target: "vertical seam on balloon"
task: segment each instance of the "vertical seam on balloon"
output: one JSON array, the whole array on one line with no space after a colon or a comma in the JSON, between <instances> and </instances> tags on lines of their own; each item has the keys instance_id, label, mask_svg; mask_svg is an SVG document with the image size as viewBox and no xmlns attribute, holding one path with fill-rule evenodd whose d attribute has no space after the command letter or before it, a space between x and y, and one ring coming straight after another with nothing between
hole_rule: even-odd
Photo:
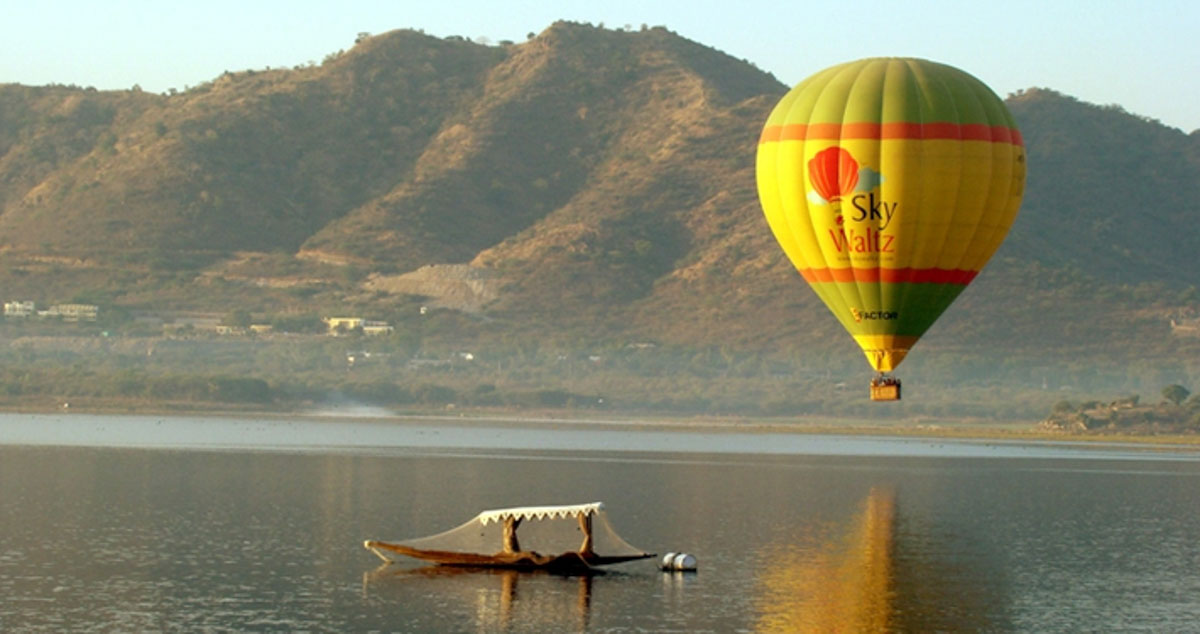
<instances>
[{"instance_id":1,"label":"vertical seam on balloon","mask_svg":"<svg viewBox=\"0 0 1200 634\"><path fill-rule=\"evenodd\" d=\"M998 185L994 175L996 170L995 145L991 151L992 171L993 177L988 180L989 186L988 195L985 199L985 209L996 209L1002 224L993 224L986 230L980 231L984 223L979 224L959 263L967 261L971 254L979 251L979 246L995 245L977 264L970 267L977 271L981 271L1001 247L996 238L1005 236L1015 219L1018 209L1010 209L1013 185L1013 176L1017 167L1014 163L1018 153L1024 153L1019 132L1009 112L997 95L982 82L972 77L975 95L984 106L991 104L991 108L987 111L990 123L992 117L997 117L1013 132L1010 136L1011 142L1004 144L1008 153L1002 162L1008 169L1008 178Z\"/></svg>"},{"instance_id":2,"label":"vertical seam on balloon","mask_svg":"<svg viewBox=\"0 0 1200 634\"><path fill-rule=\"evenodd\" d=\"M845 124L852 102L851 96L855 93L855 88L864 75L864 69L869 63L854 66L855 72L850 86L847 92L845 101L842 105L842 115L840 119L843 123L837 142L839 147L844 147L844 134L847 129ZM857 305L852 304L848 307L864 310L868 307L863 296L867 290L857 276L853 276L853 283L854 293ZM848 254L851 269L853 272L854 264L853 255Z\"/></svg>"},{"instance_id":3,"label":"vertical seam on balloon","mask_svg":"<svg viewBox=\"0 0 1200 634\"><path fill-rule=\"evenodd\" d=\"M884 304L882 277L883 269L883 254L878 252L874 265L876 282L871 285L870 289L874 297L874 304L880 310L889 310ZM881 72L882 76L880 88L877 101L874 105L874 119L883 124L884 108L884 102L886 98L886 72L887 68L885 64ZM875 162L876 168L882 171L883 151L883 141L881 133L880 139L875 142L876 151ZM874 220L873 224L877 235L881 235L881 218Z\"/></svg>"},{"instance_id":4,"label":"vertical seam on balloon","mask_svg":"<svg viewBox=\"0 0 1200 634\"><path fill-rule=\"evenodd\" d=\"M917 270L913 265L915 261L914 255L920 251L914 244L909 250L908 269L904 277L901 289L897 305L898 309L909 305L909 298L915 288L914 276ZM906 60L899 60L906 68L904 75L906 83L906 89L911 90L916 96L917 115L918 123L924 123L924 111L925 105L920 97L921 93L918 86L911 85L917 80L913 62ZM924 149L923 142L919 141L921 150L918 154L918 161L924 162ZM914 227L913 236L920 236L919 228ZM922 197L924 194L924 186L922 185L920 190ZM923 165L918 165L916 171L920 171Z\"/></svg>"},{"instance_id":5,"label":"vertical seam on balloon","mask_svg":"<svg viewBox=\"0 0 1200 634\"><path fill-rule=\"evenodd\" d=\"M794 222L792 215L786 212L782 214L786 230L793 235L793 240L800 241L795 238L797 232L796 225L800 224L800 230L807 233L814 244L818 244L818 260L823 264L828 265L819 247L818 237L812 225L811 213L808 207L808 201L804 194L807 189L803 179L807 178L806 170L805 151L808 139L800 139L799 144L799 167L801 171L801 180L799 192L802 196L799 204L802 208L795 211L802 211L805 216L805 222ZM793 103L782 119L785 124L792 119L792 113L800 107L800 103ZM826 296L819 290L813 289L819 299L828 307L829 303ZM812 256L804 252L801 247L800 252L805 264L809 264ZM803 113L805 124L811 117L811 106L807 113ZM777 151L777 156L783 152L783 144L779 143ZM777 178L776 183L783 184L783 178ZM825 80L823 91L830 81ZM781 193L780 200L785 200ZM776 159L777 169L779 163Z\"/></svg>"},{"instance_id":6,"label":"vertical seam on balloon","mask_svg":"<svg viewBox=\"0 0 1200 634\"><path fill-rule=\"evenodd\" d=\"M899 310L903 303L903 297L909 285L886 279L885 271L893 271L897 269L897 264L911 264L894 259L890 267L882 266L882 253L878 264L879 274L878 294L881 310ZM883 85L879 107L880 136L879 141L879 171L882 176L895 171L883 164L885 135L888 123L885 119L886 112L885 103L889 97L894 96L892 83L893 71L899 60L889 59L885 64L882 81ZM901 223L891 232L897 241L905 239ZM907 99L907 92L902 85L901 94ZM902 72L900 79L902 84L907 74ZM881 177L880 186L881 196L883 189L883 181ZM887 292L885 297L885 287Z\"/></svg>"},{"instance_id":7,"label":"vertical seam on balloon","mask_svg":"<svg viewBox=\"0 0 1200 634\"><path fill-rule=\"evenodd\" d=\"M841 325L853 336L854 332L849 326L849 317L843 313L855 306L855 299L861 305L861 299L858 295L857 285L855 285L853 296L848 293L847 285L835 285L838 295L841 299L841 305L835 308L829 305L830 310ZM853 71L857 74L857 65L851 65L832 75L821 88L821 92L813 102L814 106L804 122L811 124L813 115L829 87L843 73ZM818 238L816 242L821 260L827 268L833 268L820 241L813 226L812 215L808 208L807 198L805 195L805 209L808 214L808 227L814 230L814 237ZM808 143L807 138L802 145L802 156L807 158L807 147ZM846 103L842 103L843 115ZM808 178L807 170L802 177ZM802 160L802 164L807 165L807 160ZM836 142L840 145L841 141L839 137Z\"/></svg>"},{"instance_id":8,"label":"vertical seam on balloon","mask_svg":"<svg viewBox=\"0 0 1200 634\"><path fill-rule=\"evenodd\" d=\"M981 233L980 229L988 218L988 212L994 191L994 178L990 178L996 170L995 149L995 144L990 144L988 155L988 178L981 179L986 191L980 202L982 208L979 217L971 231L971 234L963 251L955 263L955 268L962 268L964 262L974 250L977 245L976 241ZM970 96L984 113L990 126L992 113L987 108L984 100L978 91L978 86L971 85ZM980 271L993 254L988 254L983 262L977 267L970 268Z\"/></svg>"},{"instance_id":9,"label":"vertical seam on balloon","mask_svg":"<svg viewBox=\"0 0 1200 634\"><path fill-rule=\"evenodd\" d=\"M998 252L1001 245L997 241L997 237L1003 238L1008 232L1019 210L1019 199L1016 208L1011 209L1013 194L1013 176L1017 168L1016 159L1025 152L1021 138L1011 114L996 94L980 81L976 81L977 89L983 97L993 97L998 107L994 108L996 114L1013 130L1012 143L1007 145L1008 153L1006 162L1009 167L1008 177L996 193L997 208L1003 215L1003 224L994 225L985 235L984 243L989 245L996 243L995 247L975 269L982 270L994 255ZM994 177L991 182L995 183Z\"/></svg>"},{"instance_id":10,"label":"vertical seam on balloon","mask_svg":"<svg viewBox=\"0 0 1200 634\"><path fill-rule=\"evenodd\" d=\"M783 179L779 177L779 158L783 151L783 143L775 143L765 149L773 154L771 164L777 176L773 179L780 208L780 217L783 224L781 231L786 232L793 242L798 243L781 190ZM823 289L819 289L809 284L811 289L818 299L825 303L826 299ZM803 249L797 244L796 248L797 256L807 265L807 256L803 253ZM789 259L795 268L795 263L785 252L785 259Z\"/></svg>"},{"instance_id":11,"label":"vertical seam on balloon","mask_svg":"<svg viewBox=\"0 0 1200 634\"><path fill-rule=\"evenodd\" d=\"M756 163L755 167L756 171L772 171L777 173L771 179L774 200L775 205L768 205L770 201L760 194L760 205L769 228L780 244L786 258L794 265L794 260L788 248L788 242L794 241L791 230L786 221L781 184L781 179L777 177L779 156L781 152L779 143L766 143L760 142L757 149ZM767 207L776 206L778 215L783 216L779 221L783 226L777 227ZM765 189L761 177L758 181L758 188ZM797 252L797 257L801 257Z\"/></svg>"},{"instance_id":12,"label":"vertical seam on balloon","mask_svg":"<svg viewBox=\"0 0 1200 634\"><path fill-rule=\"evenodd\" d=\"M847 324L849 324L849 318L846 313L857 304L862 304L856 283L852 291L847 284L837 284L835 287L842 301L834 316L848 333L853 336L854 332ZM814 103L820 103L825 91L842 73L849 73L852 69L857 77L857 65L852 65L835 74L832 79L828 81L822 92ZM821 258L827 267L832 268L830 260L828 259L826 250L818 239L817 245L821 254ZM844 116L846 104L844 101L842 105L842 117L839 117L838 134L841 135L841 127L840 122L844 120ZM806 121L810 130L814 125L812 119L811 112L809 117ZM828 139L835 141L840 148L842 139L840 137L836 139ZM806 141L806 149L805 154L807 157L807 138ZM810 214L810 226L812 226L812 219Z\"/></svg>"},{"instance_id":13,"label":"vertical seam on balloon","mask_svg":"<svg viewBox=\"0 0 1200 634\"><path fill-rule=\"evenodd\" d=\"M805 265L809 265L811 256L805 252L799 245L801 241L797 239L797 224L801 225L800 229L808 232L815 242L816 237L811 225L811 218L805 223L793 222L792 214L787 208L786 199L782 192L782 187L784 180L781 170L779 157L784 153L784 145L781 138L771 149L774 153L772 164L776 173L775 182L780 208L780 216L783 223L782 230L788 233L793 242L797 243L797 253ZM781 130L786 128L788 122L792 120L792 112L799 108L800 103L792 103L782 117ZM810 285L813 292L824 305L829 306L829 297L825 289L819 289ZM804 166L804 148L807 141L799 138L800 150L800 156L799 165ZM801 199L802 209L790 211L802 211L805 215L809 215L807 199ZM802 181L798 190L802 193L807 189ZM822 253L818 259L822 264L826 264ZM806 178L802 167L801 179Z\"/></svg>"},{"instance_id":14,"label":"vertical seam on balloon","mask_svg":"<svg viewBox=\"0 0 1200 634\"><path fill-rule=\"evenodd\" d=\"M957 129L959 143L955 147L958 152L956 183L952 196L945 204L950 213L945 220L945 228L935 249L927 243L928 252L936 254L933 265L940 268L942 264L941 257L946 250L952 236L952 229L959 205L964 196L965 178L962 162L963 157L962 146L962 128ZM963 105L960 101L960 96L945 79L943 73L930 73L929 80L936 83L947 96L950 104L954 111L954 121L961 122L964 118ZM939 287L934 297L942 312L951 304L961 291L961 288L944 286ZM939 66L937 70L944 70L949 67ZM926 142L922 140L923 148Z\"/></svg>"},{"instance_id":15,"label":"vertical seam on balloon","mask_svg":"<svg viewBox=\"0 0 1200 634\"><path fill-rule=\"evenodd\" d=\"M799 165L801 181L799 187L799 192L803 193L807 190L804 181L806 177L805 171L804 150L807 140L800 139ZM794 237L797 232L795 223L792 214L784 213L783 218L786 228ZM785 124L792 119L793 113L799 109L800 103L793 103L783 118ZM801 229L809 234L815 242L816 236L810 222L804 223L799 223ZM800 204L805 215L809 215L807 199L802 198ZM801 254L806 264L808 264L811 256L801 250ZM782 141L778 146L777 155L784 153ZM777 183L782 184L785 179L777 177ZM824 264L823 254L820 260ZM775 164L778 168L778 159ZM781 194L781 200L785 200ZM810 113L805 115L810 116Z\"/></svg>"}]
</instances>

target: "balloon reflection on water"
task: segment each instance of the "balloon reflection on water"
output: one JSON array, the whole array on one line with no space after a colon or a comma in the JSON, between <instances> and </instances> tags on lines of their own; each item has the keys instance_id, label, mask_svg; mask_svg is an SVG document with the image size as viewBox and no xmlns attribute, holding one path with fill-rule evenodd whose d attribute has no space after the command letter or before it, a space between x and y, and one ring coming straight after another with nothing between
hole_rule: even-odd
<instances>
[{"instance_id":1,"label":"balloon reflection on water","mask_svg":"<svg viewBox=\"0 0 1200 634\"><path fill-rule=\"evenodd\" d=\"M791 544L770 549L762 557L758 593L758 630L784 632L872 632L888 630L894 594L894 546L895 494L887 489L875 488L870 491L860 510L832 539L807 547Z\"/></svg>"}]
</instances>

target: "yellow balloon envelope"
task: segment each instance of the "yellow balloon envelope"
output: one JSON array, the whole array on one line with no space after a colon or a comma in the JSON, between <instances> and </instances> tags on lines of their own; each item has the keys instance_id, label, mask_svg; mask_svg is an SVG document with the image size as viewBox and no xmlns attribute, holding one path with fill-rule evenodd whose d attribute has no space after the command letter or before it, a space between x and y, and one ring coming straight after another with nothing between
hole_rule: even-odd
<instances>
[{"instance_id":1,"label":"yellow balloon envelope","mask_svg":"<svg viewBox=\"0 0 1200 634\"><path fill-rule=\"evenodd\" d=\"M912 346L975 277L998 248L1014 220L1023 194L1026 167L1023 140L1004 102L979 80L953 67L920 59L875 57L831 67L808 78L785 95L771 113L762 132L757 153L757 180L760 200L771 229L790 261L861 347L877 372L890 372L902 361Z\"/></svg>"}]
</instances>

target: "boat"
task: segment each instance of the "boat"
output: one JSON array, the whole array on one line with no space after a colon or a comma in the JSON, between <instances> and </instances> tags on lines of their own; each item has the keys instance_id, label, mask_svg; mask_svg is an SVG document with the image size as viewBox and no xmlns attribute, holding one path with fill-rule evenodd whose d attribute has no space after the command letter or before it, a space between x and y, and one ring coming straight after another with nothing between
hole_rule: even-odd
<instances>
[{"instance_id":1,"label":"boat","mask_svg":"<svg viewBox=\"0 0 1200 634\"><path fill-rule=\"evenodd\" d=\"M634 547L623 540L612 528L607 519L602 502L575 505L518 507L484 511L458 527L432 536L395 542L366 540L363 545L386 562L396 562L400 556L453 566L564 570L587 569L657 556Z\"/></svg>"}]
</instances>

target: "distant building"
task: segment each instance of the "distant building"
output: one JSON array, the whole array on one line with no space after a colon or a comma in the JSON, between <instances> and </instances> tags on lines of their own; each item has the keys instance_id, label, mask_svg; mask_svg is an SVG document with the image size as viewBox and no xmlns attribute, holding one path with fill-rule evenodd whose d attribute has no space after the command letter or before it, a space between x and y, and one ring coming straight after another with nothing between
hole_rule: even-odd
<instances>
[{"instance_id":1,"label":"distant building","mask_svg":"<svg viewBox=\"0 0 1200 634\"><path fill-rule=\"evenodd\" d=\"M1170 319L1171 332L1176 336L1200 336L1200 319L1194 318L1189 319Z\"/></svg>"},{"instance_id":2,"label":"distant building","mask_svg":"<svg viewBox=\"0 0 1200 634\"><path fill-rule=\"evenodd\" d=\"M337 334L341 332L357 329L363 326L364 319L360 317L326 317L321 320L328 326L329 334Z\"/></svg>"},{"instance_id":3,"label":"distant building","mask_svg":"<svg viewBox=\"0 0 1200 634\"><path fill-rule=\"evenodd\" d=\"M39 317L55 317L60 318L64 321L69 322L89 321L90 322L97 321L99 306L88 304L57 304L50 306L46 311L38 311Z\"/></svg>"},{"instance_id":4,"label":"distant building","mask_svg":"<svg viewBox=\"0 0 1200 634\"><path fill-rule=\"evenodd\" d=\"M363 334L373 336L391 334L395 329L385 321L370 321L360 317L327 317L321 319L328 327L330 334L336 335L355 330L360 330Z\"/></svg>"},{"instance_id":5,"label":"distant building","mask_svg":"<svg viewBox=\"0 0 1200 634\"><path fill-rule=\"evenodd\" d=\"M394 332L394 328L385 321L364 321L361 327L364 335L372 336L387 335Z\"/></svg>"},{"instance_id":6,"label":"distant building","mask_svg":"<svg viewBox=\"0 0 1200 634\"><path fill-rule=\"evenodd\" d=\"M13 301L4 303L4 313L5 317L22 318L27 318L35 314L35 305L33 301Z\"/></svg>"}]
</instances>

